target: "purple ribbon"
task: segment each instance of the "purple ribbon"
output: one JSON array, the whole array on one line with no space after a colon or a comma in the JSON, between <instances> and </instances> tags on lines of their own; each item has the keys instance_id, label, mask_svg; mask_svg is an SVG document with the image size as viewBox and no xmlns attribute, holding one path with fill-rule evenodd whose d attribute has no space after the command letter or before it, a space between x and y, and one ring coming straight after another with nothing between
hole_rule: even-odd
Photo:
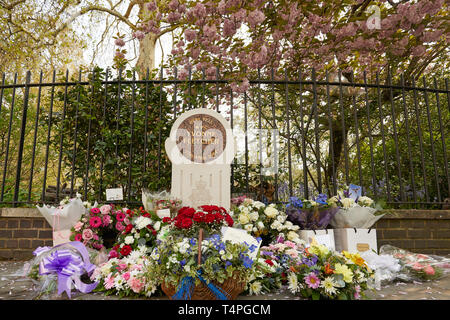
<instances>
[{"instance_id":1,"label":"purple ribbon","mask_svg":"<svg viewBox=\"0 0 450 320\"><path fill-rule=\"evenodd\" d=\"M33 252L36 256L53 249L69 245L75 248L81 256L81 258L70 250L62 248L55 250L43 258L40 263L39 270L39 275L58 274L58 295L62 294L65 291L70 299L72 283L76 289L84 293L88 293L95 289L99 282L95 282L91 284L85 284L80 280L80 276L86 271L88 275L92 273L96 266L89 262L89 255L85 246L81 242L73 241L74 242L65 243L52 248L48 247L39 247Z\"/></svg>"}]
</instances>

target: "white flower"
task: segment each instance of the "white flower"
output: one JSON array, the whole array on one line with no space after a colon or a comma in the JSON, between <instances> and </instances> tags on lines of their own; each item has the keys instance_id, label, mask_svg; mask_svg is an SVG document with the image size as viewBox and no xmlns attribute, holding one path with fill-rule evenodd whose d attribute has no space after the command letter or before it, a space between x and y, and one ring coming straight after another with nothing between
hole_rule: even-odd
<instances>
[{"instance_id":1,"label":"white flower","mask_svg":"<svg viewBox=\"0 0 450 320\"><path fill-rule=\"evenodd\" d=\"M334 196L330 198L329 198L327 202L328 202L328 204L336 205L339 200L339 197L338 196Z\"/></svg>"},{"instance_id":2,"label":"white flower","mask_svg":"<svg viewBox=\"0 0 450 320\"><path fill-rule=\"evenodd\" d=\"M281 223L284 223L286 221L287 217L287 216L283 214L279 214L281 215L278 215L277 220L278 221Z\"/></svg>"},{"instance_id":3,"label":"white flower","mask_svg":"<svg viewBox=\"0 0 450 320\"><path fill-rule=\"evenodd\" d=\"M129 244L127 245L134 243L134 237L132 236L126 236L124 240L126 244Z\"/></svg>"},{"instance_id":4,"label":"white flower","mask_svg":"<svg viewBox=\"0 0 450 320\"><path fill-rule=\"evenodd\" d=\"M277 229L277 231L279 227L280 228L282 226L280 222L276 220L277 221L274 221L271 225L271 229Z\"/></svg>"},{"instance_id":5,"label":"white flower","mask_svg":"<svg viewBox=\"0 0 450 320\"><path fill-rule=\"evenodd\" d=\"M258 230L258 228L257 227L253 227L252 231L255 232L259 231Z\"/></svg>"},{"instance_id":6,"label":"white flower","mask_svg":"<svg viewBox=\"0 0 450 320\"><path fill-rule=\"evenodd\" d=\"M294 294L299 291L300 291L300 289L297 277L295 273L291 272L289 272L288 276L288 280L289 286L288 284L288 289Z\"/></svg>"},{"instance_id":7,"label":"white flower","mask_svg":"<svg viewBox=\"0 0 450 320\"><path fill-rule=\"evenodd\" d=\"M250 295L259 295L261 292L262 286L260 282L259 281L255 281L251 283L250 282L249 289Z\"/></svg>"},{"instance_id":8,"label":"white flower","mask_svg":"<svg viewBox=\"0 0 450 320\"><path fill-rule=\"evenodd\" d=\"M142 229L146 227L148 225L152 223L152 220L147 217L145 217L141 216L137 218L135 224L137 229Z\"/></svg>"},{"instance_id":9,"label":"white flower","mask_svg":"<svg viewBox=\"0 0 450 320\"><path fill-rule=\"evenodd\" d=\"M336 294L337 291L336 286L337 285L332 277L328 277L324 279L320 285L320 287L324 288L324 289L326 293L332 295Z\"/></svg>"},{"instance_id":10,"label":"white flower","mask_svg":"<svg viewBox=\"0 0 450 320\"><path fill-rule=\"evenodd\" d=\"M250 215L249 214L251 220L254 221L258 220L259 216L258 212L251 212Z\"/></svg>"},{"instance_id":11,"label":"white flower","mask_svg":"<svg viewBox=\"0 0 450 320\"><path fill-rule=\"evenodd\" d=\"M294 241L299 238L299 236L296 232L290 231L287 234L287 236L288 240L293 241Z\"/></svg>"},{"instance_id":12,"label":"white flower","mask_svg":"<svg viewBox=\"0 0 450 320\"><path fill-rule=\"evenodd\" d=\"M355 204L355 202L353 198L345 198L341 199L341 201L342 204L344 209L347 209L351 207Z\"/></svg>"},{"instance_id":13,"label":"white flower","mask_svg":"<svg viewBox=\"0 0 450 320\"><path fill-rule=\"evenodd\" d=\"M252 232L253 228L253 225L251 224L246 224L244 227L244 229L248 232Z\"/></svg>"},{"instance_id":14,"label":"white flower","mask_svg":"<svg viewBox=\"0 0 450 320\"><path fill-rule=\"evenodd\" d=\"M134 237L137 239L141 238L140 237L140 233L135 233Z\"/></svg>"},{"instance_id":15,"label":"white flower","mask_svg":"<svg viewBox=\"0 0 450 320\"><path fill-rule=\"evenodd\" d=\"M275 218L278 214L279 213L277 209L273 207L269 207L271 206L267 207L264 211L264 213L265 213L267 217L271 218Z\"/></svg>"},{"instance_id":16,"label":"white flower","mask_svg":"<svg viewBox=\"0 0 450 320\"><path fill-rule=\"evenodd\" d=\"M240 214L238 219L240 224L243 225L248 223L249 222L249 218L247 214L243 213L244 214Z\"/></svg>"},{"instance_id":17,"label":"white flower","mask_svg":"<svg viewBox=\"0 0 450 320\"><path fill-rule=\"evenodd\" d=\"M373 203L374 201L370 198L366 196L362 196L358 198L358 204L361 206L365 206L370 207Z\"/></svg>"},{"instance_id":18,"label":"white flower","mask_svg":"<svg viewBox=\"0 0 450 320\"><path fill-rule=\"evenodd\" d=\"M262 221L258 221L257 223L257 227L259 230L263 230L265 227L263 222Z\"/></svg>"},{"instance_id":19,"label":"white flower","mask_svg":"<svg viewBox=\"0 0 450 320\"><path fill-rule=\"evenodd\" d=\"M190 265L185 265L184 268L185 271L189 273L191 270L190 269Z\"/></svg>"},{"instance_id":20,"label":"white flower","mask_svg":"<svg viewBox=\"0 0 450 320\"><path fill-rule=\"evenodd\" d=\"M161 224L158 220L154 225L153 228L157 231L161 230L160 229Z\"/></svg>"},{"instance_id":21,"label":"white flower","mask_svg":"<svg viewBox=\"0 0 450 320\"><path fill-rule=\"evenodd\" d=\"M265 207L265 204L259 201L255 201L253 204L253 206L259 209Z\"/></svg>"}]
</instances>

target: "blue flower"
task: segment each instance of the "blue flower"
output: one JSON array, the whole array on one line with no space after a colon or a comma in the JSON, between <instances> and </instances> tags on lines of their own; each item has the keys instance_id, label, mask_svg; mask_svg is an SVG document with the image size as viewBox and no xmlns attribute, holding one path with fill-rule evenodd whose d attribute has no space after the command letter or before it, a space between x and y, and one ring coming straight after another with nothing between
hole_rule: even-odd
<instances>
[{"instance_id":1,"label":"blue flower","mask_svg":"<svg viewBox=\"0 0 450 320\"><path fill-rule=\"evenodd\" d=\"M315 201L318 203L323 204L327 204L327 195L325 194L320 194L316 197Z\"/></svg>"},{"instance_id":2,"label":"blue flower","mask_svg":"<svg viewBox=\"0 0 450 320\"><path fill-rule=\"evenodd\" d=\"M290 202L285 206L288 207L293 206L295 208L301 208L303 207L303 203L302 202L299 198L295 197L290 197L289 200Z\"/></svg>"},{"instance_id":3,"label":"blue flower","mask_svg":"<svg viewBox=\"0 0 450 320\"><path fill-rule=\"evenodd\" d=\"M186 260L184 259L180 261L181 268L182 267L185 265L186 265Z\"/></svg>"},{"instance_id":4,"label":"blue flower","mask_svg":"<svg viewBox=\"0 0 450 320\"><path fill-rule=\"evenodd\" d=\"M226 261L225 264L226 268L232 265L233 264L229 261Z\"/></svg>"},{"instance_id":5,"label":"blue flower","mask_svg":"<svg viewBox=\"0 0 450 320\"><path fill-rule=\"evenodd\" d=\"M190 238L189 242L192 246L196 245L197 241L195 238Z\"/></svg>"},{"instance_id":6,"label":"blue flower","mask_svg":"<svg viewBox=\"0 0 450 320\"><path fill-rule=\"evenodd\" d=\"M243 263L244 267L248 269L249 267L250 269L253 263L253 260L247 256L246 255L243 259Z\"/></svg>"},{"instance_id":7,"label":"blue flower","mask_svg":"<svg viewBox=\"0 0 450 320\"><path fill-rule=\"evenodd\" d=\"M258 243L262 241L262 238L261 237L257 237L256 239Z\"/></svg>"}]
</instances>

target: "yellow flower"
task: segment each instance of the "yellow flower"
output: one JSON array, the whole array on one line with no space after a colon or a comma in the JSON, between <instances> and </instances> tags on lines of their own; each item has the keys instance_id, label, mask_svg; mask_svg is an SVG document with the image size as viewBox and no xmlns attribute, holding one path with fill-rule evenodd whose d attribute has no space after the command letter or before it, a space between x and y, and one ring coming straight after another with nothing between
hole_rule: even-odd
<instances>
[{"instance_id":1,"label":"yellow flower","mask_svg":"<svg viewBox=\"0 0 450 320\"><path fill-rule=\"evenodd\" d=\"M343 280L348 283L352 282L353 274L351 270L349 269L347 265L343 265L339 263L335 264L335 269L334 273L337 274L342 274L343 276Z\"/></svg>"},{"instance_id":2,"label":"yellow flower","mask_svg":"<svg viewBox=\"0 0 450 320\"><path fill-rule=\"evenodd\" d=\"M350 260L355 264L359 266L365 266L367 269L367 266L364 259L361 257L359 253L352 254L346 251L342 251L342 253L346 258Z\"/></svg>"},{"instance_id":3,"label":"yellow flower","mask_svg":"<svg viewBox=\"0 0 450 320\"><path fill-rule=\"evenodd\" d=\"M308 250L311 253L317 255L322 258L328 254L329 253L329 249L325 246L320 244L314 244L316 245L311 245Z\"/></svg>"}]
</instances>

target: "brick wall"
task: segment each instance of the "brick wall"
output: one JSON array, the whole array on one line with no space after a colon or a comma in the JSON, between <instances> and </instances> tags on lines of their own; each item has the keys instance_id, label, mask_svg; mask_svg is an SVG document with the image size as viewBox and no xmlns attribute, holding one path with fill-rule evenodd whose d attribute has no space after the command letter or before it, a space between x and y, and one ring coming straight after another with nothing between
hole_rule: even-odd
<instances>
[{"instance_id":1,"label":"brick wall","mask_svg":"<svg viewBox=\"0 0 450 320\"><path fill-rule=\"evenodd\" d=\"M39 213L36 209L21 208L19 209L0 209L0 260L28 260L33 257L32 253L34 249L40 246L53 246L52 235L52 229L48 223Z\"/></svg>"},{"instance_id":2,"label":"brick wall","mask_svg":"<svg viewBox=\"0 0 450 320\"><path fill-rule=\"evenodd\" d=\"M392 213L388 213L375 224L377 234L378 248L385 244L389 244L412 252L445 255L450 254L450 210L397 210ZM27 260L33 257L32 251L39 246L52 246L52 230L50 226L37 210L32 208L2 208L0 212L0 260Z\"/></svg>"},{"instance_id":3,"label":"brick wall","mask_svg":"<svg viewBox=\"0 0 450 320\"><path fill-rule=\"evenodd\" d=\"M414 252L419 253L442 255L446 255L450 254L450 210L396 210L395 212L387 214L374 225L377 231L378 248L385 244L389 244L404 249Z\"/></svg>"}]
</instances>

